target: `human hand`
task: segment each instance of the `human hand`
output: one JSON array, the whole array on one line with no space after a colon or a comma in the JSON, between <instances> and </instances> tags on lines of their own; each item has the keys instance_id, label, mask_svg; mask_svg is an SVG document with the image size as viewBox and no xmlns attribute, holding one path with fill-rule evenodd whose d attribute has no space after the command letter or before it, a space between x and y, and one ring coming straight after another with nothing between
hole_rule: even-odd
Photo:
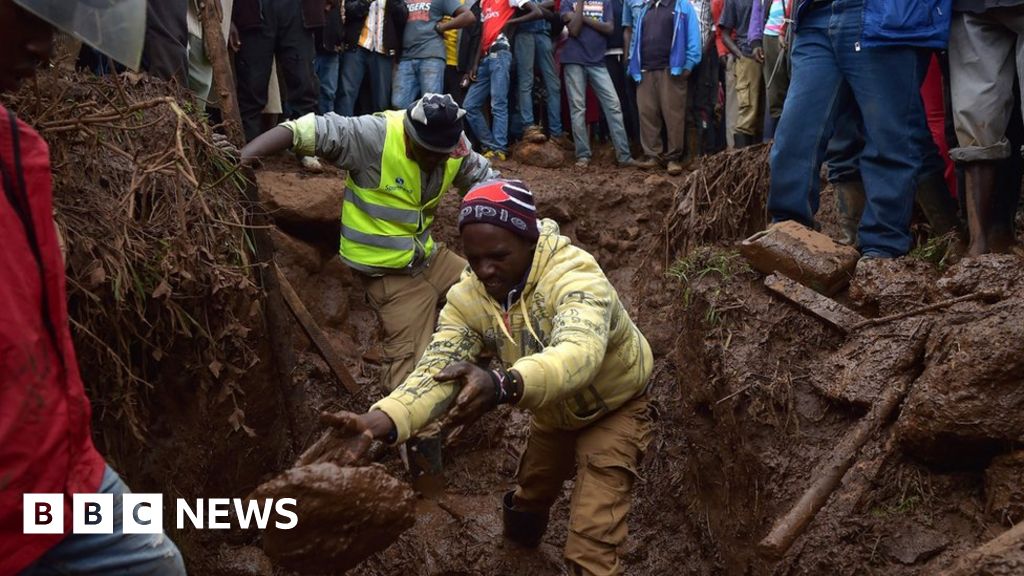
<instances>
[{"instance_id":1,"label":"human hand","mask_svg":"<svg viewBox=\"0 0 1024 576\"><path fill-rule=\"evenodd\" d=\"M681 74L681 78L685 79L689 79L692 74L692 70L684 70Z\"/></svg>"},{"instance_id":2,"label":"human hand","mask_svg":"<svg viewBox=\"0 0 1024 576\"><path fill-rule=\"evenodd\" d=\"M212 145L226 155L234 159L238 159L240 154L239 149L230 140L225 134L214 132L212 138Z\"/></svg>"},{"instance_id":3,"label":"human hand","mask_svg":"<svg viewBox=\"0 0 1024 576\"><path fill-rule=\"evenodd\" d=\"M765 63L765 55L764 51L762 47L755 47L753 50L753 59L760 63Z\"/></svg>"},{"instance_id":4,"label":"human hand","mask_svg":"<svg viewBox=\"0 0 1024 576\"><path fill-rule=\"evenodd\" d=\"M340 411L333 413L323 412L320 417L321 422L331 427L323 436L299 457L296 466L302 466L319 462L331 462L341 466L349 465L361 459L367 452L374 438L372 430L363 416L345 411Z\"/></svg>"},{"instance_id":5,"label":"human hand","mask_svg":"<svg viewBox=\"0 0 1024 576\"><path fill-rule=\"evenodd\" d=\"M232 23L230 27L229 35L228 40L228 45L229 49L233 52L239 52L241 45L240 36L237 27Z\"/></svg>"},{"instance_id":6,"label":"human hand","mask_svg":"<svg viewBox=\"0 0 1024 576\"><path fill-rule=\"evenodd\" d=\"M446 417L446 424L457 429L451 435L456 436L466 426L474 422L497 405L495 386L491 373L470 362L462 361L448 366L433 377L438 382L448 382L457 381L461 382L461 389L452 407Z\"/></svg>"}]
</instances>

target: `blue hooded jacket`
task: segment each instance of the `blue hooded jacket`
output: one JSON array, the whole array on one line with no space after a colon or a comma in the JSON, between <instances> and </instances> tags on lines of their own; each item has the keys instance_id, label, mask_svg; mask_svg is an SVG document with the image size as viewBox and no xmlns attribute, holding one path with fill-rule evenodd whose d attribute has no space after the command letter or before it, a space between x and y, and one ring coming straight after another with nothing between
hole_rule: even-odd
<instances>
[{"instance_id":1,"label":"blue hooded jacket","mask_svg":"<svg viewBox=\"0 0 1024 576\"><path fill-rule=\"evenodd\" d=\"M676 76L680 75L685 71L691 70L699 64L702 57L701 34L699 21L694 9L689 0L675 0L675 6L674 13L676 17L669 60L670 74ZM646 2L635 23L635 29L630 49L629 68L627 73L637 82L641 81L643 68L641 60L641 50L643 21L651 2Z\"/></svg>"},{"instance_id":2,"label":"blue hooded jacket","mask_svg":"<svg viewBox=\"0 0 1024 576\"><path fill-rule=\"evenodd\" d=\"M923 48L942 49L947 47L951 20L952 0L864 0L861 46L865 48L895 46L914 46ZM800 0L796 13L797 23L810 5L811 0Z\"/></svg>"}]
</instances>

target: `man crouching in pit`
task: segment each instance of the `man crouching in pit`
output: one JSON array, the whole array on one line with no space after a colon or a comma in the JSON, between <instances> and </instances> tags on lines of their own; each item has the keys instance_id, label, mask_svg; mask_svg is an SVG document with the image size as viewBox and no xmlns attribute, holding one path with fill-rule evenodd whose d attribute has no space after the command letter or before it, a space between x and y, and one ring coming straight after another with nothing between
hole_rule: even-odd
<instances>
[{"instance_id":1,"label":"man crouching in pit","mask_svg":"<svg viewBox=\"0 0 1024 576\"><path fill-rule=\"evenodd\" d=\"M504 529L506 538L530 548L538 545L547 527L548 512L561 491L563 482L578 473L570 504L569 530L564 555L571 575L611 575L623 573L616 549L627 537L626 521L638 464L652 434L647 389L653 361L649 344L629 317L616 292L593 257L561 235L554 220L537 220L531 191L520 181L496 180L477 185L464 197L459 218L462 247L470 267L450 290L432 341L411 375L396 390L361 415L344 412L324 415L324 420L342 431L350 444L348 458L355 459L365 452L372 438L400 444L447 410L450 426L466 426L500 404L512 404L533 412L530 436L519 466L516 489L503 497ZM497 369L485 370L472 362L484 352L493 356Z\"/></svg>"}]
</instances>

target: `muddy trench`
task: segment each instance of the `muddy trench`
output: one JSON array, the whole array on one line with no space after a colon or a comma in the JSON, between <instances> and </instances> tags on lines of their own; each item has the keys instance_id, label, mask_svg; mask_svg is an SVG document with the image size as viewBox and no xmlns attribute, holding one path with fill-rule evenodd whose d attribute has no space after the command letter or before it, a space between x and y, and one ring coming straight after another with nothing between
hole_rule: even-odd
<instances>
[{"instance_id":1,"label":"muddy trench","mask_svg":"<svg viewBox=\"0 0 1024 576\"><path fill-rule=\"evenodd\" d=\"M957 363L941 360L990 336L1005 340L1004 369L984 373L998 392L1023 383L1024 361L1008 347L1023 325L1021 260L997 256L960 275L987 286L999 284L1004 298L993 304L973 300L919 320L883 325L873 332L850 338L771 295L736 253L732 244L765 226L759 210L743 210L718 232L710 225L682 241L668 222L687 200L687 176L674 178L597 164L586 170L537 168L509 161L500 170L532 185L540 216L556 219L564 233L596 256L656 353L652 392L657 410L656 434L642 464L629 519L630 535L622 551L626 575L933 574L1002 531L1021 496L1021 481L1004 480L1002 492L987 488L1024 469L1015 459L992 473L992 464L1024 442L1017 392L1008 393L999 407L1014 424L946 437L922 424L887 424L865 444L853 470L785 556L768 559L756 545L814 479L816 469L869 409L881 386L904 377L913 383L908 401L938 414L945 408L914 397L916 386L938 386L946 376L969 382L977 373L956 374ZM284 159L267 164L259 182L276 223L277 262L362 386L359 395L343 392L298 326L292 328L298 360L293 381L303 400L303 417L289 433L281 398L262 369L254 370L236 407L245 411L241 427L234 410L168 391L160 402L169 407L154 426L160 437L141 463L125 465L141 486L188 496L243 496L287 467L294 457L293 441L308 447L320 433L316 413L342 408L362 412L382 393L378 385L379 328L358 279L334 257L342 183L338 171L308 177ZM514 485L518 454L525 445L529 416L506 407L486 416L446 450L447 493L437 501L417 500L415 524L396 542L346 573L370 576L519 575L562 574L561 548L565 540L571 482L565 485L542 545L533 552L507 545L501 538L500 496ZM955 272L909 257L875 276L857 279L837 300L868 315L883 315L980 287L965 280L940 282ZM234 529L226 532L173 531L194 575L291 574L266 560L259 532ZM438 216L436 238L458 248L454 219L458 197L449 193ZM395 449L379 449L374 458L400 481L408 478ZM958 331L994 315L1018 326L987 325L973 341ZM947 443L979 458L950 461L935 445ZM825 231L835 230L832 197L826 193L821 216ZM979 412L994 408L979 400ZM992 503L997 491L1007 503ZM903 446L919 447L909 456Z\"/></svg>"}]
</instances>

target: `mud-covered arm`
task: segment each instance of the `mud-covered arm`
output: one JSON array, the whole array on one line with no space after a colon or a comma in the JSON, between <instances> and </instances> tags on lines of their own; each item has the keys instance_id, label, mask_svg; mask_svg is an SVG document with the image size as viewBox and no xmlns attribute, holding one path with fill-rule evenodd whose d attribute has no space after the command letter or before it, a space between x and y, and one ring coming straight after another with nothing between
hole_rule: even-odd
<instances>
[{"instance_id":1,"label":"mud-covered arm","mask_svg":"<svg viewBox=\"0 0 1024 576\"><path fill-rule=\"evenodd\" d=\"M520 375L523 385L523 396L517 406L529 409L539 409L557 402L590 384L598 374L606 353L610 329L614 291L595 261L564 275L552 297L556 304L550 341L542 352L523 357L511 366Z\"/></svg>"},{"instance_id":2,"label":"mud-covered arm","mask_svg":"<svg viewBox=\"0 0 1024 576\"><path fill-rule=\"evenodd\" d=\"M374 404L370 409L383 411L393 422L397 432L396 443L404 442L422 428L446 412L459 393L458 383L452 382L438 382L433 377L447 366L460 361L476 359L482 350L483 342L480 334L468 326L458 305L449 300L442 310L438 326L427 349L410 376L388 396Z\"/></svg>"}]
</instances>

